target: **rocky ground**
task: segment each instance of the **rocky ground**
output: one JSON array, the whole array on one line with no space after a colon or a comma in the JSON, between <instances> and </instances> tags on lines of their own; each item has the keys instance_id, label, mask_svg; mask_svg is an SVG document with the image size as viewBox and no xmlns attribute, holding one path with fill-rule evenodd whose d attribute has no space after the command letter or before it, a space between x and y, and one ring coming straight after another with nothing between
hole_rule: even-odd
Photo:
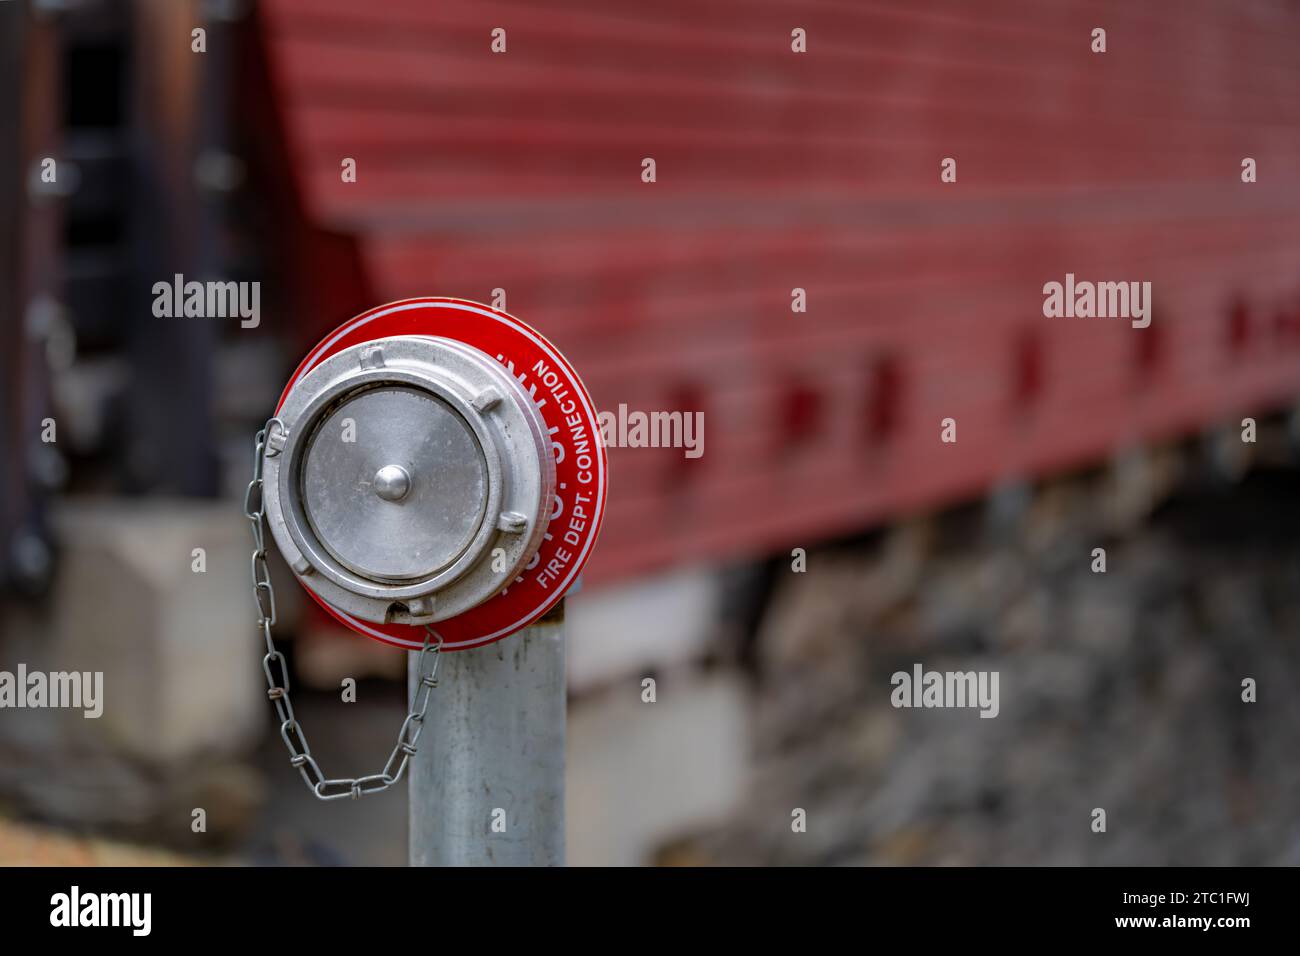
<instances>
[{"instance_id":1,"label":"rocky ground","mask_svg":"<svg viewBox=\"0 0 1300 956\"><path fill-rule=\"evenodd\" d=\"M1300 471L1258 471L1236 486L1185 485L1144 521L1116 521L1110 491L1084 479L1054 484L991 523L987 505L898 527L874 540L810 555L806 574L781 573L751 657L755 662L753 775L746 800L717 828L684 836L662 848L659 862L740 864L1300 864ZM916 663L939 670L1000 672L1000 715L981 720L975 710L894 709L889 676ZM1242 702L1242 679L1257 681L1258 702ZM1106 573L1092 571L1094 547L1106 548ZM1093 808L1106 810L1106 833L1092 832ZM794 809L806 810L807 832L792 832Z\"/></svg>"}]
</instances>

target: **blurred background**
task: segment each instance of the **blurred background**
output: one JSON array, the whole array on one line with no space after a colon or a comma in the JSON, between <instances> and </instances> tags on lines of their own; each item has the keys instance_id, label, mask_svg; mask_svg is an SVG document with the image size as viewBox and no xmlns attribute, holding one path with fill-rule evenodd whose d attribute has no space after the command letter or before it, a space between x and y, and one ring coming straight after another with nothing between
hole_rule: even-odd
<instances>
[{"instance_id":1,"label":"blurred background","mask_svg":"<svg viewBox=\"0 0 1300 956\"><path fill-rule=\"evenodd\" d=\"M1300 60L1300 5L1292 0L1049 0L708 0L554 0L543 8L523 0L7 0L0 21L0 670L104 670L107 704L99 721L56 710L0 710L0 863L405 863L406 795L320 805L288 767L262 686L241 504L256 432L300 357L325 333L361 310L407 295L450 295L499 304L550 336L579 369L599 408L703 412L705 449L613 448L606 528L569 611L569 862L579 864L1300 864ZM343 631L302 596L281 563L273 567L300 712L323 764L356 774L381 761L404 712L404 654ZM891 672L926 668L1000 671L1001 715L892 709ZM1152 282L1154 322L1043 318L1044 282L1082 279ZM174 276L261 282L261 320L155 318L151 287ZM957 420L958 442L938 441L943 418ZM1090 832L1094 807L1107 809L1108 833ZM1242 703L1242 679L1258 681L1258 702ZM346 677L359 680L356 703L339 699ZM193 808L207 810L207 832L191 832Z\"/></svg>"}]
</instances>

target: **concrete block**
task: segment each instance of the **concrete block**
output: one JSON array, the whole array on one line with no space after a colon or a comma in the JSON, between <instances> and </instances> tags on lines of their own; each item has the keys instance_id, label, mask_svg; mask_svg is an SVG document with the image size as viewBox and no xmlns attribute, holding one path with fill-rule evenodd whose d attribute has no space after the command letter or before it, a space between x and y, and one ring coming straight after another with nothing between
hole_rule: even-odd
<instances>
[{"instance_id":1,"label":"concrete block","mask_svg":"<svg viewBox=\"0 0 1300 956\"><path fill-rule=\"evenodd\" d=\"M743 791L748 747L745 686L737 676L720 673L703 675L687 667L658 675L655 703L642 702L640 680L631 678L600 693L572 701L569 710L567 828L567 855L570 865L638 865L648 862L660 844L694 828L714 824L733 811Z\"/></svg>"},{"instance_id":2,"label":"concrete block","mask_svg":"<svg viewBox=\"0 0 1300 956\"><path fill-rule=\"evenodd\" d=\"M567 602L568 680L571 691L581 692L647 668L662 669L695 658L707 647L719 616L722 599L721 578L715 569L689 568L591 592L582 591Z\"/></svg>"},{"instance_id":3,"label":"concrete block","mask_svg":"<svg viewBox=\"0 0 1300 956\"><path fill-rule=\"evenodd\" d=\"M40 653L54 670L104 671L104 711L101 719L81 721L77 728L115 750L146 761L169 762L201 753L231 753L245 750L268 725L249 572L250 539L247 523L234 502L130 501L70 502L56 515L60 552L59 573L49 609L49 632L40 636ZM195 548L204 548L206 571L193 571ZM281 590L298 585L281 579Z\"/></svg>"}]
</instances>

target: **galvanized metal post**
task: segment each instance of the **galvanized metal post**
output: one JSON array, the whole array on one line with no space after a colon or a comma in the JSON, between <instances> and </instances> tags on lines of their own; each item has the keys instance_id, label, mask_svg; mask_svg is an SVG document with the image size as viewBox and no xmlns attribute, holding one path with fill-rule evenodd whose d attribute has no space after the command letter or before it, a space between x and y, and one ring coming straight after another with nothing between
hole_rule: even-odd
<instances>
[{"instance_id":1,"label":"galvanized metal post","mask_svg":"<svg viewBox=\"0 0 1300 956\"><path fill-rule=\"evenodd\" d=\"M515 635L484 647L446 653L439 664L438 687L433 691L419 749L408 767L410 795L410 863L414 866L560 866L565 862L564 796L566 692L562 602L541 621ZM410 654L408 692L414 692L416 654Z\"/></svg>"}]
</instances>

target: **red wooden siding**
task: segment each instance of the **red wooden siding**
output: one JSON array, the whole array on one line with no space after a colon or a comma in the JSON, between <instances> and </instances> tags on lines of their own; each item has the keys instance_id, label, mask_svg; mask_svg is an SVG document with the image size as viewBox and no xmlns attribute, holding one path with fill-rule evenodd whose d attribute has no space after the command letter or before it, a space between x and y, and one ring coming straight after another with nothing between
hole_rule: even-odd
<instances>
[{"instance_id":1,"label":"red wooden siding","mask_svg":"<svg viewBox=\"0 0 1300 956\"><path fill-rule=\"evenodd\" d=\"M506 2L502 0L262 0L262 24L291 163L311 222L354 237L369 286L382 300L427 293L486 300L501 286L509 310L543 330L574 360L601 408L704 410L705 455L692 461L673 449L613 449L611 508L588 578L600 580L680 562L740 557L862 528L881 518L975 493L1000 479L1073 467L1146 439L1185 433L1293 400L1300 389L1300 11L1289 3L1154 2L711 0ZM1116 319L1044 319L1042 285L1070 272L1082 280L1151 280L1156 320L1144 331ZM939 183L940 159L957 158L958 184ZM1107 29L1109 53L1089 52L1092 27ZM1259 183L1240 183L1242 157L1258 160ZM808 314L790 313L791 288L807 289ZM940 444L939 421L957 419L958 443ZM790 52L792 28L808 30L809 54ZM507 29L508 53L489 52L492 28ZM358 160L358 182L340 182L342 157ZM658 183L639 181L645 156L657 159ZM313 336L349 316L317 316Z\"/></svg>"}]
</instances>

